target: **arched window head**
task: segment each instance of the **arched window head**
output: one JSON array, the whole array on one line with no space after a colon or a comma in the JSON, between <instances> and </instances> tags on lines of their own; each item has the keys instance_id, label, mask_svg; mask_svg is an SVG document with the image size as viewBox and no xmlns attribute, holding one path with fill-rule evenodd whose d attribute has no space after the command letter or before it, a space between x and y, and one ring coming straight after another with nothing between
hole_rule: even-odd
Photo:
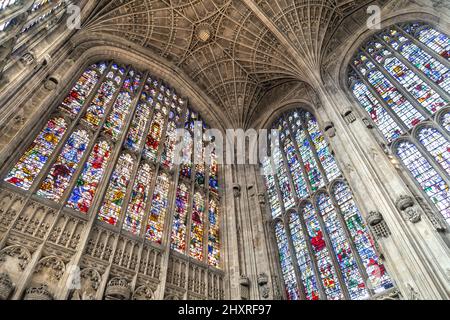
<instances>
[{"instance_id":1,"label":"arched window head","mask_svg":"<svg viewBox=\"0 0 450 320\"><path fill-rule=\"evenodd\" d=\"M450 193L447 186L450 180L449 170L450 146L449 140L450 120L450 41L448 37L427 23L404 23L389 27L374 35L361 46L349 66L349 86L354 96L361 106L370 117L388 144L394 147L392 152L398 156L419 187L448 223L450 220L446 203ZM404 137L408 137L408 142L397 142ZM427 123L426 127L416 130L422 123Z\"/></svg>"},{"instance_id":2,"label":"arched window head","mask_svg":"<svg viewBox=\"0 0 450 320\"><path fill-rule=\"evenodd\" d=\"M316 119L311 113L302 109L295 109L280 116L271 127L280 131L280 147L272 152L272 157L265 159L261 170L264 174L271 213L276 220L275 231L286 292L288 299L306 299L310 300L327 299L331 300L346 299L367 299L392 287L392 283L383 265L379 262L371 236L349 188L343 179L337 163L330 151L328 145ZM329 194L323 190L330 190Z\"/></svg>"},{"instance_id":3,"label":"arched window head","mask_svg":"<svg viewBox=\"0 0 450 320\"><path fill-rule=\"evenodd\" d=\"M204 137L208 127L200 114L188 106L187 100L179 96L175 89L146 71L113 61L91 64L83 71L65 97L56 107L51 117L41 124L13 160L3 178L4 184L34 196L35 201L52 201L67 214L95 215L100 224L142 240L158 247L165 246L181 254L217 268L221 266L221 239L220 235L221 213L219 175L220 169L213 145L197 144L197 154L211 157L210 161L204 163L194 162L192 158L179 166L175 161L176 130L184 128L186 137L192 142L195 122L201 123ZM184 153L194 155L194 144L186 143ZM207 146L214 151L210 155L205 152Z\"/></svg>"}]
</instances>

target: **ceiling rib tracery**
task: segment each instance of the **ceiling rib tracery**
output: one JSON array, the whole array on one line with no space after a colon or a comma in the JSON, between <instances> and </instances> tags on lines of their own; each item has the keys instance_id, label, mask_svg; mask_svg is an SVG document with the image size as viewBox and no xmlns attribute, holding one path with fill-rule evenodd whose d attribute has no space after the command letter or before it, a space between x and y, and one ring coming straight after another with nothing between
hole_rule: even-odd
<instances>
[{"instance_id":1,"label":"ceiling rib tracery","mask_svg":"<svg viewBox=\"0 0 450 320\"><path fill-rule=\"evenodd\" d=\"M236 127L247 127L258 110L258 104L264 94L275 85L292 80L304 81L312 70L320 70L320 65L329 30L336 27L342 20L346 13L368 1L347 0L185 0L113 0L105 3L86 23L84 31L116 36L150 49L179 67L224 110L231 123Z\"/></svg>"}]
</instances>

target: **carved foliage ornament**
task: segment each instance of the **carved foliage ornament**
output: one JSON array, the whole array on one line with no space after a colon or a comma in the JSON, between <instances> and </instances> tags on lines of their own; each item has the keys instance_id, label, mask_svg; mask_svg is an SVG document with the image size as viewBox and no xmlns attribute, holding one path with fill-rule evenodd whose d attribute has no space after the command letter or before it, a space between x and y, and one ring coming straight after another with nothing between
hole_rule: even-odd
<instances>
[{"instance_id":1,"label":"carved foliage ornament","mask_svg":"<svg viewBox=\"0 0 450 320\"><path fill-rule=\"evenodd\" d=\"M24 271L29 262L31 258L31 255L27 249L21 246L9 246L11 247L7 247L0 251L0 263L5 262L7 257L14 257L18 259L19 261L19 267L21 271Z\"/></svg>"},{"instance_id":2,"label":"carved foliage ornament","mask_svg":"<svg viewBox=\"0 0 450 320\"><path fill-rule=\"evenodd\" d=\"M24 298L24 300L53 300L53 296L52 295L48 289L48 285L42 284L41 285L27 289Z\"/></svg>"},{"instance_id":3,"label":"carved foliage ornament","mask_svg":"<svg viewBox=\"0 0 450 320\"><path fill-rule=\"evenodd\" d=\"M107 300L129 300L131 295L131 293L129 285L127 280L123 278L118 278L118 277L110 280L107 287L105 295Z\"/></svg>"},{"instance_id":4,"label":"carved foliage ornament","mask_svg":"<svg viewBox=\"0 0 450 320\"><path fill-rule=\"evenodd\" d=\"M14 286L8 274L6 273L0 273L0 300L7 300L13 290Z\"/></svg>"}]
</instances>

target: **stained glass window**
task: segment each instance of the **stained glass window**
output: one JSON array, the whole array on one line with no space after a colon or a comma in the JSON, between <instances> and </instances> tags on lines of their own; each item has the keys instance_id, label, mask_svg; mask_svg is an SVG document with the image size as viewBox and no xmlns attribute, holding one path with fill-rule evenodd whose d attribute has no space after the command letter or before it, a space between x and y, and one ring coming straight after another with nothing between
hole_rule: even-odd
<instances>
[{"instance_id":1,"label":"stained glass window","mask_svg":"<svg viewBox=\"0 0 450 320\"><path fill-rule=\"evenodd\" d=\"M450 44L448 36L440 32L427 23L416 22L391 26L374 35L360 48L349 67L349 82L351 90L359 103L364 109L392 148L392 152L398 155L417 183L427 196L429 202L434 204L443 217L448 221L449 215L447 190L447 182L450 177L450 144L445 134L441 133L440 128L449 133L450 126L449 113L443 108L448 108L450 92L450 71L448 67ZM410 129L425 122L430 123L426 127L411 131ZM408 137L408 141L400 142L403 137Z\"/></svg>"},{"instance_id":2,"label":"stained glass window","mask_svg":"<svg viewBox=\"0 0 450 320\"><path fill-rule=\"evenodd\" d=\"M299 291L294 269L291 261L291 257L286 232L282 223L283 222L278 222L275 227L275 233L278 246L279 253L282 273L285 284L286 295L289 300L298 300L300 296L299 295Z\"/></svg>"},{"instance_id":3,"label":"stained glass window","mask_svg":"<svg viewBox=\"0 0 450 320\"><path fill-rule=\"evenodd\" d=\"M365 223L354 201L350 190L346 184L342 182L337 182L334 187L334 194L335 198L351 236L353 242L365 268L371 285L375 293L380 293L393 287L392 282L387 274L384 266L380 261L375 251L375 247L374 242L368 231Z\"/></svg>"},{"instance_id":4,"label":"stained glass window","mask_svg":"<svg viewBox=\"0 0 450 320\"><path fill-rule=\"evenodd\" d=\"M198 260L203 260L203 231L205 207L205 203L204 196L198 192L194 196L193 203L191 225L191 230L190 251L190 255Z\"/></svg>"},{"instance_id":5,"label":"stained glass window","mask_svg":"<svg viewBox=\"0 0 450 320\"><path fill-rule=\"evenodd\" d=\"M93 90L95 86L98 82L106 66L104 63L99 63L93 65L89 68L83 74L74 86L62 103L60 108L73 116L75 116L80 112L86 101L86 100Z\"/></svg>"},{"instance_id":6,"label":"stained glass window","mask_svg":"<svg viewBox=\"0 0 450 320\"><path fill-rule=\"evenodd\" d=\"M131 155L127 153L123 153L119 158L114 170L111 176L108 188L98 215L99 220L106 222L112 225L116 225L122 212L124 200L128 185L130 181L135 161Z\"/></svg>"},{"instance_id":7,"label":"stained glass window","mask_svg":"<svg viewBox=\"0 0 450 320\"><path fill-rule=\"evenodd\" d=\"M85 152L90 139L86 130L76 130L69 138L58 157L56 161L52 166L48 175L42 183L37 193L40 196L53 200L58 201L61 197L68 186L75 171Z\"/></svg>"},{"instance_id":8,"label":"stained glass window","mask_svg":"<svg viewBox=\"0 0 450 320\"><path fill-rule=\"evenodd\" d=\"M149 164L144 162L139 167L132 191L123 227L126 230L134 234L139 234L141 230L142 223L144 216L145 210L148 200L148 196L153 176L152 169Z\"/></svg>"},{"instance_id":9,"label":"stained glass window","mask_svg":"<svg viewBox=\"0 0 450 320\"><path fill-rule=\"evenodd\" d=\"M304 235L304 231L301 225L300 218L297 213L291 213L289 225L290 225L291 235L298 264L305 293L306 299L311 300L319 300L319 291L315 273L314 268L311 257L309 253L306 240Z\"/></svg>"},{"instance_id":10,"label":"stained glass window","mask_svg":"<svg viewBox=\"0 0 450 320\"><path fill-rule=\"evenodd\" d=\"M99 141L93 148L88 160L85 164L83 170L76 183L66 206L84 213L88 212L91 206L100 181L104 174L111 152L111 147L109 143L105 141Z\"/></svg>"},{"instance_id":11,"label":"stained glass window","mask_svg":"<svg viewBox=\"0 0 450 320\"><path fill-rule=\"evenodd\" d=\"M167 210L168 204L169 182L169 178L166 173L161 173L158 177L156 181L155 191L154 191L151 202L151 209L146 231L146 236L148 240L158 243L161 243L165 217Z\"/></svg>"},{"instance_id":12,"label":"stained glass window","mask_svg":"<svg viewBox=\"0 0 450 320\"><path fill-rule=\"evenodd\" d=\"M417 146L411 142L403 141L397 146L397 154L423 190L428 196L447 221L450 222L450 192L449 187L439 174L438 172L423 155L419 150Z\"/></svg>"},{"instance_id":13,"label":"stained glass window","mask_svg":"<svg viewBox=\"0 0 450 320\"><path fill-rule=\"evenodd\" d=\"M189 207L189 194L188 187L184 183L180 183L178 187L176 193L176 200L174 216L171 238L171 248L181 253L184 253L186 249L186 238L187 218Z\"/></svg>"},{"instance_id":14,"label":"stained glass window","mask_svg":"<svg viewBox=\"0 0 450 320\"><path fill-rule=\"evenodd\" d=\"M219 269L221 256L220 217L221 208L219 182L220 168L215 150L210 154L206 154L208 125L195 110L173 89L150 73L111 61L101 61L90 65L80 74L44 125L20 156L10 166L2 178L5 182L34 196L37 201L53 201L61 206L66 214L90 214L109 228L121 229L130 236L139 237L155 244L164 245L165 233L167 229L170 248L184 255L185 259L191 257ZM186 155L186 165L175 164L176 129L187 128L191 136L183 151ZM200 122L200 133L205 142L197 145L197 151L205 158L202 163L193 163L194 148L193 137L195 120ZM167 227L169 219L173 224Z\"/></svg>"},{"instance_id":15,"label":"stained glass window","mask_svg":"<svg viewBox=\"0 0 450 320\"><path fill-rule=\"evenodd\" d=\"M282 114L275 122L271 129L279 129L281 150L275 149L271 157L264 159L262 167L272 217L283 220L276 225L275 230L286 293L289 299L305 299L309 300L368 299L373 295L384 291L392 287L391 281L384 267L379 261L370 238L368 230L358 210L350 190L344 183L340 169L328 145L316 119L311 113L301 109L295 109ZM365 86L362 96L370 107L382 108ZM336 194L328 194L323 191L323 186L335 185ZM392 137L395 132L395 122L391 121L391 127L385 131ZM295 193L291 193L286 186L294 185ZM284 225L289 227L289 232L284 229Z\"/></svg>"},{"instance_id":16,"label":"stained glass window","mask_svg":"<svg viewBox=\"0 0 450 320\"><path fill-rule=\"evenodd\" d=\"M57 117L49 120L39 134L6 177L5 181L25 190L29 190L38 175L54 151L67 129L68 125L65 119L61 117Z\"/></svg>"},{"instance_id":17,"label":"stained glass window","mask_svg":"<svg viewBox=\"0 0 450 320\"><path fill-rule=\"evenodd\" d=\"M369 297L362 277L357 265L357 263L341 223L330 197L323 193L318 196L317 205L320 213L324 221L326 230L332 244L336 258L343 276L343 278L351 299L359 299Z\"/></svg>"},{"instance_id":18,"label":"stained glass window","mask_svg":"<svg viewBox=\"0 0 450 320\"><path fill-rule=\"evenodd\" d=\"M214 199L209 200L208 217L209 224L208 245L208 261L210 265L215 267L219 267L220 257L220 236L219 231L220 227L219 222L220 217L219 214L219 209L217 201Z\"/></svg>"}]
</instances>

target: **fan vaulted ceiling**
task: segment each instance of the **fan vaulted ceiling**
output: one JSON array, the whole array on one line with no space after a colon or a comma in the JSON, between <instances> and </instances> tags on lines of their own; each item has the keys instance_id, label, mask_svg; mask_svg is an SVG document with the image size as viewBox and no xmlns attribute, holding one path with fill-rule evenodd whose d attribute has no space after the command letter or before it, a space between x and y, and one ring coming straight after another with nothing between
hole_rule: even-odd
<instances>
[{"instance_id":1,"label":"fan vaulted ceiling","mask_svg":"<svg viewBox=\"0 0 450 320\"><path fill-rule=\"evenodd\" d=\"M246 127L254 114L260 99L267 90L280 83L291 80L305 80L310 72L318 72L326 43L338 24L350 13L368 2L361 0L112 0L101 3L85 25L85 31L114 35L150 49L179 67L223 109L230 122L236 127Z\"/></svg>"}]
</instances>

